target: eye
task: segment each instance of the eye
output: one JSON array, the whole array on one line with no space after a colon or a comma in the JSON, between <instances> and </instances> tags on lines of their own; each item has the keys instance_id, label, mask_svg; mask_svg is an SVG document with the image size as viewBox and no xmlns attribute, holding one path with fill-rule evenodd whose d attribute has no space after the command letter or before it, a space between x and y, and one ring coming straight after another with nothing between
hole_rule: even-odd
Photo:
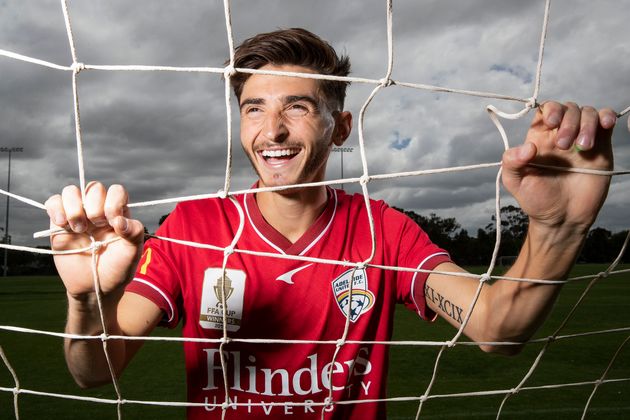
<instances>
[{"instance_id":1,"label":"eye","mask_svg":"<svg viewBox=\"0 0 630 420\"><path fill-rule=\"evenodd\" d=\"M248 106L242 109L242 115L245 116L250 119L259 119L262 117L263 113L263 109L257 106Z\"/></svg>"},{"instance_id":2,"label":"eye","mask_svg":"<svg viewBox=\"0 0 630 420\"><path fill-rule=\"evenodd\" d=\"M289 117L302 117L307 115L310 111L309 107L301 103L293 103L295 104L290 104L285 110L285 114Z\"/></svg>"}]
</instances>

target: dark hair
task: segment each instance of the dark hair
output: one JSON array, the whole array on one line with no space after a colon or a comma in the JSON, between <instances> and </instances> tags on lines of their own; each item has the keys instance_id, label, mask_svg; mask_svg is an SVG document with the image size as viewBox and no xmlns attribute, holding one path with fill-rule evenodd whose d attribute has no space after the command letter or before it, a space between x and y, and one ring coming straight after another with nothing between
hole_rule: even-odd
<instances>
[{"instance_id":1,"label":"dark hair","mask_svg":"<svg viewBox=\"0 0 630 420\"><path fill-rule=\"evenodd\" d=\"M241 68L258 69L268 64L279 65L298 65L324 75L347 76L350 71L350 65L349 58L344 55L339 57L331 45L316 35L302 28L290 28L257 35L246 40L235 49L234 68ZM342 110L346 93L346 88L350 82L323 80L319 80L319 85L328 105L334 110ZM231 84L239 101L244 84L251 74L245 73L236 73L231 79Z\"/></svg>"}]
</instances>

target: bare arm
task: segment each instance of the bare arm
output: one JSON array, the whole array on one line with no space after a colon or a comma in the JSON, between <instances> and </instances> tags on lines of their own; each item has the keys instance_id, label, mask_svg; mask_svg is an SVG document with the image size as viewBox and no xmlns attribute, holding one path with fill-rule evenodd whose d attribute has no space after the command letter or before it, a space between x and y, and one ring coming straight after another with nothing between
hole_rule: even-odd
<instances>
[{"instance_id":1,"label":"bare arm","mask_svg":"<svg viewBox=\"0 0 630 420\"><path fill-rule=\"evenodd\" d=\"M608 176L561 172L533 167L529 163L539 163L548 165L605 170L612 169L612 153L610 141L615 121L615 113L608 109L597 111L591 107L580 108L571 103L564 105L550 102L535 116L524 145L507 151L503 158L503 183L514 196L529 217L528 233L517 260L507 273L507 277L539 279L564 279L572 267L585 239L586 235L605 199L610 181ZM560 285L539 284L504 280L498 280L484 285L463 333L478 342L526 341L532 336L546 318L561 289ZM477 279L434 273L427 280L425 294L427 302L434 311L459 328L466 316L479 285ZM483 350L511 354L518 352L521 346L490 346L481 346ZM448 272L465 272L462 268L449 263L440 265L436 270Z\"/></svg>"},{"instance_id":2,"label":"bare arm","mask_svg":"<svg viewBox=\"0 0 630 420\"><path fill-rule=\"evenodd\" d=\"M69 232L51 236L51 245L54 250L72 250L91 246L91 237L98 241L121 238L98 249L97 271L102 295L102 306L107 334L114 335L141 336L149 334L161 318L161 311L156 305L141 296L124 292L125 285L131 280L140 256L142 246L144 229L139 221L131 219L127 205L127 193L123 187L116 185L106 191L102 184L94 182L87 185L84 201L77 186L67 186L60 195L53 196L45 203L51 220L51 227L64 226ZM103 323L100 316L95 292L91 251L79 254L55 255L55 264L67 290L68 304L67 333L81 335L96 336L103 333ZM65 341L65 355L69 370L79 385L85 387L100 385L112 380L101 340L70 338ZM108 340L107 347L114 372L118 377L141 345L140 341Z\"/></svg>"},{"instance_id":3,"label":"bare arm","mask_svg":"<svg viewBox=\"0 0 630 420\"><path fill-rule=\"evenodd\" d=\"M561 289L561 285L550 285L504 280L498 280L483 285L480 295L464 332L468 337L477 342L524 342L530 339L547 317ZM537 279L565 279L581 246L583 236L567 237L561 234L556 236L536 234L530 230L517 259L515 263L505 275L507 277ZM479 284L477 279L433 273L429 276L425 288L426 301L432 309L458 329L467 315ZM523 346L509 345L480 345L484 351L506 354L514 354L521 350ZM460 273L466 273L464 269L452 263L444 263L437 267L437 271Z\"/></svg>"},{"instance_id":4,"label":"bare arm","mask_svg":"<svg viewBox=\"0 0 630 420\"><path fill-rule=\"evenodd\" d=\"M139 336L146 336L153 330L161 318L162 312L153 302L139 295L132 293L126 293L119 299L115 297L108 297L104 299L104 310L108 335ZM66 339L64 345L66 361L69 369L76 382L83 387L90 387L112 382L112 378L104 351L102 341L94 339ZM69 297L68 316L66 327L66 333L73 334L95 336L102 334L103 330L99 313L94 297L90 296L80 300ZM134 340L108 340L107 349L116 378L120 376L122 372L142 345L144 341Z\"/></svg>"}]
</instances>

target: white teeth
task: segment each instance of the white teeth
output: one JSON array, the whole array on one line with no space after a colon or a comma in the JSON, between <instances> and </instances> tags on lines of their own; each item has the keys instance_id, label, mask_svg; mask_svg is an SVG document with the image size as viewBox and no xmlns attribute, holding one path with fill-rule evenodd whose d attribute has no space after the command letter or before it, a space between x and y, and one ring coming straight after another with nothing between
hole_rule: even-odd
<instances>
[{"instance_id":1,"label":"white teeth","mask_svg":"<svg viewBox=\"0 0 630 420\"><path fill-rule=\"evenodd\" d=\"M261 154L262 154L263 157L279 157L293 155L298 153L298 151L294 149L284 149L280 150L263 150Z\"/></svg>"}]
</instances>

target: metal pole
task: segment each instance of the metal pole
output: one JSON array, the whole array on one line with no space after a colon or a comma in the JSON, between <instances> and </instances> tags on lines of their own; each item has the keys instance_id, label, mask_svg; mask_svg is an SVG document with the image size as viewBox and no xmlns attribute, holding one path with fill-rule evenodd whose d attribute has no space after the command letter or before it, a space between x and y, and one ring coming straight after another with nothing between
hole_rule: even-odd
<instances>
[{"instance_id":1,"label":"metal pole","mask_svg":"<svg viewBox=\"0 0 630 420\"><path fill-rule=\"evenodd\" d=\"M5 239L4 243L7 244L9 243L9 197L7 194L6 201L5 226ZM7 277L8 267L8 249L5 247L4 252L3 277ZM10 186L11 164L11 156L12 152L10 148L8 152L9 153L8 168L7 188L7 192L10 192Z\"/></svg>"},{"instance_id":2,"label":"metal pole","mask_svg":"<svg viewBox=\"0 0 630 420\"><path fill-rule=\"evenodd\" d=\"M343 148L340 153L341 159L341 176L342 180L344 178L343 169ZM344 189L344 185L342 182L341 187L342 191Z\"/></svg>"},{"instance_id":3,"label":"metal pole","mask_svg":"<svg viewBox=\"0 0 630 420\"><path fill-rule=\"evenodd\" d=\"M335 147L330 151L335 152L337 152L341 154L340 158L341 170L341 179L345 178L344 177L344 175L343 166L344 166L343 161L343 156L344 152L353 152L354 148L352 147ZM341 184L341 189L344 189L344 184Z\"/></svg>"},{"instance_id":4,"label":"metal pole","mask_svg":"<svg viewBox=\"0 0 630 420\"><path fill-rule=\"evenodd\" d=\"M0 147L0 152L9 152L8 167L7 188L7 192L10 193L11 171L11 164L12 152L23 152L23 147ZM10 244L11 241L9 231L9 220L10 198L7 194L6 201L5 228L3 242L6 244ZM8 273L8 249L4 248L4 253L3 276L6 277Z\"/></svg>"}]
</instances>

